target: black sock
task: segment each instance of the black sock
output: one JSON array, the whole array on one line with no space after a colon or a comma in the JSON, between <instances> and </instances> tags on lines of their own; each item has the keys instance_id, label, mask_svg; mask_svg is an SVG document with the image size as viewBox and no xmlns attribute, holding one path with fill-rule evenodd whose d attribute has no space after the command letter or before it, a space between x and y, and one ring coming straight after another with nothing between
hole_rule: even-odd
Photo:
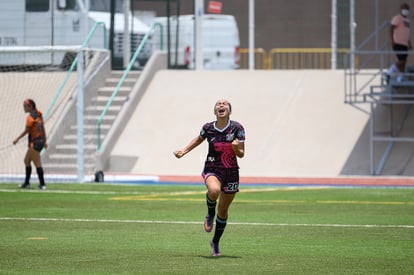
<instances>
[{"instance_id":1,"label":"black sock","mask_svg":"<svg viewBox=\"0 0 414 275\"><path fill-rule=\"evenodd\" d=\"M208 214L213 217L215 216L215 210L217 202L215 201L211 201L213 200L209 199L207 192L206 195L206 202L208 210Z\"/></svg>"},{"instance_id":2,"label":"black sock","mask_svg":"<svg viewBox=\"0 0 414 275\"><path fill-rule=\"evenodd\" d=\"M26 174L25 178L24 185L28 185L30 184L30 180L32 171L32 167L30 166L26 166L25 169Z\"/></svg>"},{"instance_id":3,"label":"black sock","mask_svg":"<svg viewBox=\"0 0 414 275\"><path fill-rule=\"evenodd\" d=\"M45 185L44 176L44 172L42 167L37 167L36 169L39 181L41 186Z\"/></svg>"},{"instance_id":4,"label":"black sock","mask_svg":"<svg viewBox=\"0 0 414 275\"><path fill-rule=\"evenodd\" d=\"M212 242L218 244L226 226L227 222L227 218L225 219L223 219L218 216L217 215L216 222L215 232Z\"/></svg>"}]
</instances>

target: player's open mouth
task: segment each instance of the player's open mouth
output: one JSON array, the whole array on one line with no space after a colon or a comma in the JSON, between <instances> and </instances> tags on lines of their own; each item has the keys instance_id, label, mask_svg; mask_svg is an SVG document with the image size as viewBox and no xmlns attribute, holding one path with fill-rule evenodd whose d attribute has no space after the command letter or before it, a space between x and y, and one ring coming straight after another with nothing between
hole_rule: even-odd
<instances>
[{"instance_id":1,"label":"player's open mouth","mask_svg":"<svg viewBox=\"0 0 414 275\"><path fill-rule=\"evenodd\" d=\"M225 113L225 109L219 109L218 112L220 114L224 114Z\"/></svg>"}]
</instances>

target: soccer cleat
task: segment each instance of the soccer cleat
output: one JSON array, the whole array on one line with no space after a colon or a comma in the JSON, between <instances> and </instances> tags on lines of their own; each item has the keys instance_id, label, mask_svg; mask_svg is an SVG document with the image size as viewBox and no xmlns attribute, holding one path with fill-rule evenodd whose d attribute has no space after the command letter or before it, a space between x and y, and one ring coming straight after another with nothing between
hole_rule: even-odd
<instances>
[{"instance_id":1,"label":"soccer cleat","mask_svg":"<svg viewBox=\"0 0 414 275\"><path fill-rule=\"evenodd\" d=\"M30 189L30 184L22 183L24 184L20 184L18 187L22 189Z\"/></svg>"},{"instance_id":2,"label":"soccer cleat","mask_svg":"<svg viewBox=\"0 0 414 275\"><path fill-rule=\"evenodd\" d=\"M42 190L46 190L46 185L40 185L39 184L38 189Z\"/></svg>"},{"instance_id":3,"label":"soccer cleat","mask_svg":"<svg viewBox=\"0 0 414 275\"><path fill-rule=\"evenodd\" d=\"M206 232L211 232L213 227L214 220L214 216L211 216L207 214L206 218L205 216L204 224L204 228Z\"/></svg>"},{"instance_id":4,"label":"soccer cleat","mask_svg":"<svg viewBox=\"0 0 414 275\"><path fill-rule=\"evenodd\" d=\"M212 251L212 256L215 257L220 256L219 246L217 242L217 244L212 241L210 243Z\"/></svg>"}]
</instances>

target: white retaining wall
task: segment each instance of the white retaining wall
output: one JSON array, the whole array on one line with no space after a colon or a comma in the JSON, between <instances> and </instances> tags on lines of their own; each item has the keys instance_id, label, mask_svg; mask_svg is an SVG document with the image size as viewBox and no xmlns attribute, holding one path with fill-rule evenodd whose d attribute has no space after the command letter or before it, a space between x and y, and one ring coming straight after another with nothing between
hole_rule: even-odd
<instances>
[{"instance_id":1,"label":"white retaining wall","mask_svg":"<svg viewBox=\"0 0 414 275\"><path fill-rule=\"evenodd\" d=\"M181 159L176 159L171 152L183 147L196 136L204 123L214 120L213 107L216 101L221 98L227 99L232 103L233 111L231 118L242 123L246 131L246 156L239 161L242 176L314 176L369 175L369 155L368 114L344 103L344 71L317 70L289 71L168 71L164 70L157 73L129 121L112 151L109 171L125 173L163 175L200 175L207 148L206 142ZM414 169L411 153L404 157L403 170L400 155L384 169L384 174L410 175ZM407 153L407 146L413 147L410 143L400 150Z\"/></svg>"}]
</instances>

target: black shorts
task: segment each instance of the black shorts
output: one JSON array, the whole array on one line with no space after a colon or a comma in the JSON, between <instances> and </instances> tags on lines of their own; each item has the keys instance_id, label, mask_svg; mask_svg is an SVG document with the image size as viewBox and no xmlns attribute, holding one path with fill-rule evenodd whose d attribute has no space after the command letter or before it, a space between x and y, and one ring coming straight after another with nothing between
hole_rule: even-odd
<instances>
[{"instance_id":1,"label":"black shorts","mask_svg":"<svg viewBox=\"0 0 414 275\"><path fill-rule=\"evenodd\" d=\"M225 193L234 193L239 192L239 169L237 168L225 168L207 167L209 168L204 168L204 170L202 174L203 179L205 180L210 176L216 176L221 183L221 190Z\"/></svg>"},{"instance_id":2,"label":"black shorts","mask_svg":"<svg viewBox=\"0 0 414 275\"><path fill-rule=\"evenodd\" d=\"M29 143L29 147L34 149L35 150L39 152L41 152L44 147L45 144L43 140L41 139L35 139Z\"/></svg>"},{"instance_id":3,"label":"black shorts","mask_svg":"<svg viewBox=\"0 0 414 275\"><path fill-rule=\"evenodd\" d=\"M404 45L399 44L395 44L393 47L393 50L399 53L396 53L397 59L400 61L406 61L408 57L408 47Z\"/></svg>"}]
</instances>

